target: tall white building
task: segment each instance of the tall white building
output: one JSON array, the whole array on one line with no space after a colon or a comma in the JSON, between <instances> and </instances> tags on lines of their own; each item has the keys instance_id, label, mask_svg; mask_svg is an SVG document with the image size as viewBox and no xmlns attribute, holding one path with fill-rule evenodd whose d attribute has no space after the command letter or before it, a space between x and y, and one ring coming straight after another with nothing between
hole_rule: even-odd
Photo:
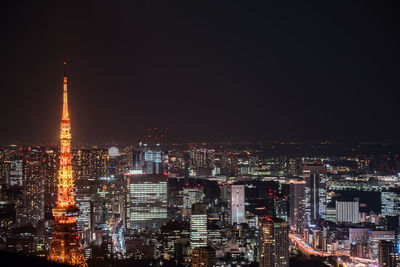
<instances>
[{"instance_id":1,"label":"tall white building","mask_svg":"<svg viewBox=\"0 0 400 267\"><path fill-rule=\"evenodd\" d=\"M231 220L232 224L240 224L244 222L245 220L245 204L244 206L245 198L245 185L232 185L231 188Z\"/></svg>"},{"instance_id":2,"label":"tall white building","mask_svg":"<svg viewBox=\"0 0 400 267\"><path fill-rule=\"evenodd\" d=\"M190 245L192 251L194 248L207 246L207 208L206 204L194 204L192 208L192 212L190 220Z\"/></svg>"},{"instance_id":3,"label":"tall white building","mask_svg":"<svg viewBox=\"0 0 400 267\"><path fill-rule=\"evenodd\" d=\"M167 221L167 177L164 175L130 175L128 178L128 185L129 191L128 202L129 204L127 213L129 217L129 223L128 228L141 228L148 227L157 228Z\"/></svg>"},{"instance_id":4,"label":"tall white building","mask_svg":"<svg viewBox=\"0 0 400 267\"><path fill-rule=\"evenodd\" d=\"M339 223L343 223L341 222L348 223L358 223L359 221L359 199L355 197L354 201L336 201L336 222Z\"/></svg>"}]
</instances>

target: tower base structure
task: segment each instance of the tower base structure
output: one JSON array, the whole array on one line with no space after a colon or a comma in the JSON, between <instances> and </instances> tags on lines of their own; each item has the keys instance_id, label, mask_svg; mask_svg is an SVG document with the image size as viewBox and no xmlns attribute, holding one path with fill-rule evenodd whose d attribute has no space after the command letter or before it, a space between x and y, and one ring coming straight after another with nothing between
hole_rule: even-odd
<instances>
[{"instance_id":1,"label":"tower base structure","mask_svg":"<svg viewBox=\"0 0 400 267\"><path fill-rule=\"evenodd\" d=\"M77 231L76 217L75 212L70 212L78 209L74 207L69 209L55 208L52 213L56 216L56 221L53 233L53 238L48 259L49 260L55 262L73 266L86 267L88 266L86 262L80 247L79 238Z\"/></svg>"}]
</instances>

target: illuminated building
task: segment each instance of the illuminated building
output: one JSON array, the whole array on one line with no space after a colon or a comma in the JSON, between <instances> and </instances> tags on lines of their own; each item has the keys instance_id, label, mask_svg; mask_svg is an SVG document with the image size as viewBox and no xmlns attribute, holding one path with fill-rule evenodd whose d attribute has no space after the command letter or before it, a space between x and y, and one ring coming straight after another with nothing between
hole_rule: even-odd
<instances>
[{"instance_id":1,"label":"illuminated building","mask_svg":"<svg viewBox=\"0 0 400 267\"><path fill-rule=\"evenodd\" d=\"M0 148L0 185L3 186L8 186L9 184L9 171L10 163L8 159L8 154L6 150Z\"/></svg>"},{"instance_id":2,"label":"illuminated building","mask_svg":"<svg viewBox=\"0 0 400 267\"><path fill-rule=\"evenodd\" d=\"M351 243L350 246L350 256L354 257L367 258L368 256L368 247L367 243Z\"/></svg>"},{"instance_id":3,"label":"illuminated building","mask_svg":"<svg viewBox=\"0 0 400 267\"><path fill-rule=\"evenodd\" d=\"M370 228L349 228L349 237L350 243L364 243L368 242L369 236Z\"/></svg>"},{"instance_id":4,"label":"illuminated building","mask_svg":"<svg viewBox=\"0 0 400 267\"><path fill-rule=\"evenodd\" d=\"M245 185L232 185L231 188L231 223L234 224L239 224L244 223L245 219L245 208L244 204L245 200Z\"/></svg>"},{"instance_id":5,"label":"illuminated building","mask_svg":"<svg viewBox=\"0 0 400 267\"><path fill-rule=\"evenodd\" d=\"M129 210L127 213L129 217L129 224L128 228L132 229L148 227L159 228L167 219L167 176L154 174L152 175L129 175L128 178L129 200L128 199L129 206Z\"/></svg>"},{"instance_id":6,"label":"illuminated building","mask_svg":"<svg viewBox=\"0 0 400 267\"><path fill-rule=\"evenodd\" d=\"M156 149L146 148L144 152L143 173L148 174L161 174L164 172L163 163L163 154L161 150L160 149Z\"/></svg>"},{"instance_id":7,"label":"illuminated building","mask_svg":"<svg viewBox=\"0 0 400 267\"><path fill-rule=\"evenodd\" d=\"M382 216L393 216L400 215L400 195L396 192L381 192L381 210Z\"/></svg>"},{"instance_id":8,"label":"illuminated building","mask_svg":"<svg viewBox=\"0 0 400 267\"><path fill-rule=\"evenodd\" d=\"M359 221L359 199L355 197L354 201L336 201L336 222L339 223L358 223Z\"/></svg>"},{"instance_id":9,"label":"illuminated building","mask_svg":"<svg viewBox=\"0 0 400 267\"><path fill-rule=\"evenodd\" d=\"M35 226L39 221L44 219L44 181L43 177L45 168L44 170L42 163L41 152L36 149L30 149L30 152L27 157L25 161L24 168L24 179L22 192L23 196L23 206L22 204L24 219L26 219L21 221L21 226L30 223Z\"/></svg>"},{"instance_id":10,"label":"illuminated building","mask_svg":"<svg viewBox=\"0 0 400 267\"><path fill-rule=\"evenodd\" d=\"M289 227L287 222L280 218L276 218L266 217L260 221L259 232L259 267L289 267Z\"/></svg>"},{"instance_id":11,"label":"illuminated building","mask_svg":"<svg viewBox=\"0 0 400 267\"><path fill-rule=\"evenodd\" d=\"M370 257L375 260L378 260L379 254L379 242L382 240L393 242L395 242L395 231L379 231L375 230L377 231L369 231L369 236L368 243L370 251Z\"/></svg>"},{"instance_id":12,"label":"illuminated building","mask_svg":"<svg viewBox=\"0 0 400 267\"><path fill-rule=\"evenodd\" d=\"M10 182L10 186L13 186L22 187L23 179L23 160L22 160L16 159L18 160L12 160L10 164L10 176L9 180Z\"/></svg>"},{"instance_id":13,"label":"illuminated building","mask_svg":"<svg viewBox=\"0 0 400 267\"><path fill-rule=\"evenodd\" d=\"M326 206L327 202L326 197L326 166L320 165L307 165L303 167L303 177L306 182L305 191L305 197L306 203L305 207L306 213L306 225L309 226L312 224L312 220L316 220L321 218L324 219L326 218Z\"/></svg>"},{"instance_id":14,"label":"illuminated building","mask_svg":"<svg viewBox=\"0 0 400 267\"><path fill-rule=\"evenodd\" d=\"M216 254L215 249L209 246L205 247L201 247L193 249L192 256L192 267L212 267L216 265Z\"/></svg>"},{"instance_id":15,"label":"illuminated building","mask_svg":"<svg viewBox=\"0 0 400 267\"><path fill-rule=\"evenodd\" d=\"M104 203L103 199L98 197L98 192L102 187L100 180L103 177L107 177L109 172L109 155L107 149L102 149L95 147L90 148L72 149L72 167L74 171L75 185L76 183L75 194L76 205L79 207L79 214L77 217L77 226L78 232L84 244L89 244L93 241L93 233L97 225L106 223L105 214Z\"/></svg>"},{"instance_id":16,"label":"illuminated building","mask_svg":"<svg viewBox=\"0 0 400 267\"><path fill-rule=\"evenodd\" d=\"M65 68L67 63L64 63L63 101L63 106L60 133L61 148L60 149L60 162L58 180L57 205L53 210L53 214L55 218L55 223L52 242L48 259L52 261L74 266L87 266L80 247L79 237L77 234L77 225L76 217L78 214L79 208L75 205L73 171L71 161L71 129L68 106L67 78Z\"/></svg>"},{"instance_id":17,"label":"illuminated building","mask_svg":"<svg viewBox=\"0 0 400 267\"><path fill-rule=\"evenodd\" d=\"M203 201L203 196L204 196L202 188L199 188L195 187L197 188L184 188L183 191L183 214L185 218L189 218L191 213L192 207L192 205L198 203L202 203Z\"/></svg>"},{"instance_id":18,"label":"illuminated building","mask_svg":"<svg viewBox=\"0 0 400 267\"><path fill-rule=\"evenodd\" d=\"M212 168L215 166L214 162L215 150L213 149L197 149L193 148L195 149L190 150L189 157L190 155L190 162L193 167L198 168Z\"/></svg>"},{"instance_id":19,"label":"illuminated building","mask_svg":"<svg viewBox=\"0 0 400 267\"><path fill-rule=\"evenodd\" d=\"M396 267L398 266L399 258L398 254L396 250L394 242L384 240L380 240L379 243L379 249L378 256L379 266L384 267Z\"/></svg>"},{"instance_id":20,"label":"illuminated building","mask_svg":"<svg viewBox=\"0 0 400 267\"><path fill-rule=\"evenodd\" d=\"M109 157L107 149L91 148L89 149L72 149L72 167L74 171L74 175L77 187L81 181L94 181L102 177L108 176Z\"/></svg>"},{"instance_id":21,"label":"illuminated building","mask_svg":"<svg viewBox=\"0 0 400 267\"><path fill-rule=\"evenodd\" d=\"M91 240L91 234L94 229L93 224L93 201L92 199L94 195L94 186L92 181L87 181L85 182L80 182L80 186L75 190L76 203L79 208L79 214L77 217L77 227L78 233L83 233L81 236L85 244L90 244Z\"/></svg>"},{"instance_id":22,"label":"illuminated building","mask_svg":"<svg viewBox=\"0 0 400 267\"><path fill-rule=\"evenodd\" d=\"M304 232L305 222L305 190L306 182L303 180L296 180L290 182L290 225L291 231L293 231L300 234Z\"/></svg>"},{"instance_id":23,"label":"illuminated building","mask_svg":"<svg viewBox=\"0 0 400 267\"><path fill-rule=\"evenodd\" d=\"M163 259L169 260L174 259L178 260L179 262L183 262L183 258L191 254L188 249L189 248L190 236L189 223L185 222L169 221L161 227L161 241L162 245L161 252ZM181 246L178 244L182 244L182 243L186 245Z\"/></svg>"},{"instance_id":24,"label":"illuminated building","mask_svg":"<svg viewBox=\"0 0 400 267\"><path fill-rule=\"evenodd\" d=\"M332 203L329 204L331 205L327 205L326 216L326 220L329 221L336 223L336 206L332 206ZM335 205L337 204L335 203L334 203Z\"/></svg>"},{"instance_id":25,"label":"illuminated building","mask_svg":"<svg viewBox=\"0 0 400 267\"><path fill-rule=\"evenodd\" d=\"M52 213L52 209L55 205L57 197L57 194L54 192L57 192L57 178L59 162L59 151L54 149L47 149L43 157L44 162L43 163L43 167L45 171L44 178L44 184L43 182L44 190L44 194L45 214L45 218L49 218Z\"/></svg>"},{"instance_id":26,"label":"illuminated building","mask_svg":"<svg viewBox=\"0 0 400 267\"><path fill-rule=\"evenodd\" d=\"M249 227L252 228L258 228L258 216L248 216L246 220Z\"/></svg>"},{"instance_id":27,"label":"illuminated building","mask_svg":"<svg viewBox=\"0 0 400 267\"><path fill-rule=\"evenodd\" d=\"M192 208L192 212L190 220L190 246L192 250L192 252L194 248L207 246L207 208L206 204L194 204Z\"/></svg>"},{"instance_id":28,"label":"illuminated building","mask_svg":"<svg viewBox=\"0 0 400 267\"><path fill-rule=\"evenodd\" d=\"M216 223L212 223L207 225L207 239L208 243L214 245L212 246L220 247L225 246L227 243L228 237L227 239L226 233L228 228L223 227L219 227Z\"/></svg>"},{"instance_id":29,"label":"illuminated building","mask_svg":"<svg viewBox=\"0 0 400 267\"><path fill-rule=\"evenodd\" d=\"M27 226L21 227L14 229L13 233L6 239L6 250L11 252L24 254L27 255L34 255L36 251L37 247L37 242L36 238L37 232L36 230L33 226L29 225Z\"/></svg>"},{"instance_id":30,"label":"illuminated building","mask_svg":"<svg viewBox=\"0 0 400 267\"><path fill-rule=\"evenodd\" d=\"M113 254L113 245L112 238L108 235L106 234L101 237L101 254L104 258L105 259L112 259L114 255Z\"/></svg>"},{"instance_id":31,"label":"illuminated building","mask_svg":"<svg viewBox=\"0 0 400 267\"><path fill-rule=\"evenodd\" d=\"M274 216L277 217L284 219L286 221L288 221L288 211L289 209L288 204L288 200L287 196L282 194L279 194L275 196L274 197L273 201L274 205Z\"/></svg>"}]
</instances>

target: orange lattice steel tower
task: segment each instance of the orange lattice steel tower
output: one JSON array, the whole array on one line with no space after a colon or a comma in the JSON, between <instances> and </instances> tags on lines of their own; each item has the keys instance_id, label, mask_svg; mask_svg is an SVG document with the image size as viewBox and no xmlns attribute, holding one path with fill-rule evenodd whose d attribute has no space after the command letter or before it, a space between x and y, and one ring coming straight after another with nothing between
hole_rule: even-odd
<instances>
[{"instance_id":1,"label":"orange lattice steel tower","mask_svg":"<svg viewBox=\"0 0 400 267\"><path fill-rule=\"evenodd\" d=\"M55 218L55 225L52 242L48 259L52 261L75 266L83 266L87 267L84 257L80 248L79 235L78 237L77 230L76 217L78 214L79 208L75 205L73 172L71 162L71 129L68 106L67 76L66 73L66 64L64 61L63 103L62 118L61 122L60 135L61 148L60 153L60 164L58 176L57 206L53 210L53 214Z\"/></svg>"}]
</instances>

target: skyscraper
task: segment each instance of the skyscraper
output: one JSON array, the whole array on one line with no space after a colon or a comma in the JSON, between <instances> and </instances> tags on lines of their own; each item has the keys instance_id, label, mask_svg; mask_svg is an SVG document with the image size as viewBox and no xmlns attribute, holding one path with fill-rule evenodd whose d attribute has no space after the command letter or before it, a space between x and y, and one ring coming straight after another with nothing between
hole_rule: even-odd
<instances>
[{"instance_id":1,"label":"skyscraper","mask_svg":"<svg viewBox=\"0 0 400 267\"><path fill-rule=\"evenodd\" d=\"M381 210L382 216L393 216L400 215L400 195L396 192L381 192Z\"/></svg>"},{"instance_id":2,"label":"skyscraper","mask_svg":"<svg viewBox=\"0 0 400 267\"><path fill-rule=\"evenodd\" d=\"M38 149L35 148L30 150L24 163L24 180L22 189L23 197L23 207L25 220L23 220L22 224L27 224L28 222L35 226L40 220L44 219L45 206L44 205L44 181L43 177L45 174L44 162L42 160L42 152Z\"/></svg>"},{"instance_id":3,"label":"skyscraper","mask_svg":"<svg viewBox=\"0 0 400 267\"><path fill-rule=\"evenodd\" d=\"M203 202L203 198L204 196L202 188L196 187L194 188L184 188L183 191L183 215L185 218L189 218L191 213L192 207L192 205L197 203L201 203Z\"/></svg>"},{"instance_id":4,"label":"skyscraper","mask_svg":"<svg viewBox=\"0 0 400 267\"><path fill-rule=\"evenodd\" d=\"M326 206L327 202L326 197L326 166L322 165L307 165L303 167L303 176L306 183L305 191L306 209L306 225L309 226L312 222L312 220L321 219L319 218L325 219L326 215Z\"/></svg>"},{"instance_id":5,"label":"skyscraper","mask_svg":"<svg viewBox=\"0 0 400 267\"><path fill-rule=\"evenodd\" d=\"M304 232L305 222L305 190L306 182L303 180L295 180L290 182L290 226L291 230L300 234Z\"/></svg>"},{"instance_id":6,"label":"skyscraper","mask_svg":"<svg viewBox=\"0 0 400 267\"><path fill-rule=\"evenodd\" d=\"M162 174L164 171L163 166L163 162L164 158L161 149L157 148L146 148L145 147L144 152L143 173L150 174Z\"/></svg>"},{"instance_id":7,"label":"skyscraper","mask_svg":"<svg viewBox=\"0 0 400 267\"><path fill-rule=\"evenodd\" d=\"M244 204L245 200L245 185L232 185L231 190L231 220L232 224L240 224L244 222L245 220L245 208Z\"/></svg>"},{"instance_id":8,"label":"skyscraper","mask_svg":"<svg viewBox=\"0 0 400 267\"><path fill-rule=\"evenodd\" d=\"M337 216L336 222L339 223L345 222L350 223L358 223L359 221L359 199L355 197L354 201L336 201L336 218Z\"/></svg>"},{"instance_id":9,"label":"skyscraper","mask_svg":"<svg viewBox=\"0 0 400 267\"><path fill-rule=\"evenodd\" d=\"M276 194L278 195L275 195L273 200L274 214L275 217L279 217L285 219L283 220L288 221L289 201L286 195L280 194Z\"/></svg>"},{"instance_id":10,"label":"skyscraper","mask_svg":"<svg viewBox=\"0 0 400 267\"><path fill-rule=\"evenodd\" d=\"M158 228L167 221L167 176L165 175L160 175L154 174L152 175L128 175L129 205L129 210L128 214L129 218L129 222L128 228L140 228L149 227Z\"/></svg>"},{"instance_id":11,"label":"skyscraper","mask_svg":"<svg viewBox=\"0 0 400 267\"><path fill-rule=\"evenodd\" d=\"M76 217L78 214L79 208L75 205L74 190L74 183L71 160L71 129L68 106L67 78L65 69L67 64L64 62L63 104L62 117L61 123L60 136L61 145L60 154L60 163L58 179L57 205L53 210L53 214L55 218L55 225L53 234L53 238L49 255L49 260L65 264L76 266L87 266L83 255L80 248L79 237L77 234L77 222Z\"/></svg>"},{"instance_id":12,"label":"skyscraper","mask_svg":"<svg viewBox=\"0 0 400 267\"><path fill-rule=\"evenodd\" d=\"M259 267L289 267L289 254L288 223L284 220L280 218L267 217L260 221L259 230Z\"/></svg>"},{"instance_id":13,"label":"skyscraper","mask_svg":"<svg viewBox=\"0 0 400 267\"><path fill-rule=\"evenodd\" d=\"M190 246L192 250L195 248L208 246L207 245L207 208L206 204L194 204L192 208L192 212L190 222Z\"/></svg>"}]
</instances>

